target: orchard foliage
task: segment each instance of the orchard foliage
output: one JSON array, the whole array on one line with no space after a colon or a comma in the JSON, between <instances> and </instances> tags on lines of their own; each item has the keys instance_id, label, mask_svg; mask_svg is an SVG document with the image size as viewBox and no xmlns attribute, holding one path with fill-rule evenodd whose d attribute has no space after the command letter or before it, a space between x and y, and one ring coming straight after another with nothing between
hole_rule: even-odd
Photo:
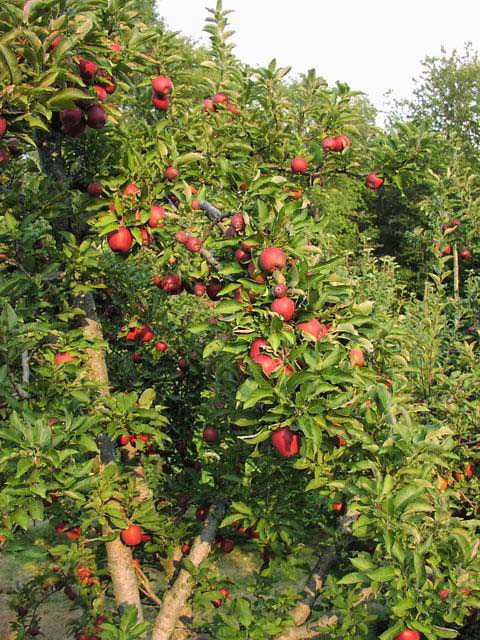
<instances>
[{"instance_id":1,"label":"orchard foliage","mask_svg":"<svg viewBox=\"0 0 480 640\"><path fill-rule=\"evenodd\" d=\"M478 442L478 280L472 274L478 225L478 178L460 155L442 153L443 138L424 124L400 123L388 135L376 129L360 96L341 83L331 88L312 71L287 85L288 67L249 68L234 57L228 18L220 0L208 15L209 49L196 48L152 19L153 8L146 3L111 0L5 0L0 8L0 296L1 528L1 552L19 562L35 562L32 578L11 596L16 639L48 632L42 623L42 602L61 591L80 614L64 633L77 639L171 638L187 600L190 608L189 633L206 632L219 639L289 638L289 627L298 627L295 637L372 638L391 640L454 638L480 605L478 547ZM415 263L426 291L420 300L406 295L392 259L375 260L368 239L378 217L394 210L408 218L409 265ZM239 546L254 568L240 576L227 575L222 559ZM311 570L313 582L300 594L297 581Z\"/></svg>"}]
</instances>

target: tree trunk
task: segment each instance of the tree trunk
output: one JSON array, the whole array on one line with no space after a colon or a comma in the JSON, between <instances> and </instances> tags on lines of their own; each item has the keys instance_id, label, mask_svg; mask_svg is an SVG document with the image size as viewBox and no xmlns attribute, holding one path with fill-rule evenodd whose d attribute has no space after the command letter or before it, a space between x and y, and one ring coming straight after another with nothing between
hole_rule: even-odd
<instances>
[{"instance_id":1,"label":"tree trunk","mask_svg":"<svg viewBox=\"0 0 480 640\"><path fill-rule=\"evenodd\" d=\"M170 640L180 617L181 612L192 592L193 584L190 573L185 569L181 569L172 587L166 593L163 600L163 604L154 624L151 640ZM216 532L225 512L225 505L223 501L212 506L202 531L195 540L188 558L196 568L207 558L215 538Z\"/></svg>"}]
</instances>

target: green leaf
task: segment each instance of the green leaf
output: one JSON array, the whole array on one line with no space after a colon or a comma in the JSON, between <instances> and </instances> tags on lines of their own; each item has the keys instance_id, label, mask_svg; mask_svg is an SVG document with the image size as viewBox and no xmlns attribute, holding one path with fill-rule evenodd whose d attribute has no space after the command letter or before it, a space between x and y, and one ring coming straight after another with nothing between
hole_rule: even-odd
<instances>
[{"instance_id":1,"label":"green leaf","mask_svg":"<svg viewBox=\"0 0 480 640\"><path fill-rule=\"evenodd\" d=\"M175 161L175 165L178 167L187 164L200 161L201 160L203 160L203 155L199 153L194 152L190 152L182 155Z\"/></svg>"},{"instance_id":2,"label":"green leaf","mask_svg":"<svg viewBox=\"0 0 480 640\"><path fill-rule=\"evenodd\" d=\"M379 582L385 582L389 581L393 579L397 576L397 570L393 568L387 567L380 567L374 570L366 572L368 576L372 581Z\"/></svg>"},{"instance_id":3,"label":"green leaf","mask_svg":"<svg viewBox=\"0 0 480 640\"><path fill-rule=\"evenodd\" d=\"M9 72L12 83L17 85L21 83L21 77L22 77L20 68L19 68L15 54L4 44L0 44L0 55L4 60Z\"/></svg>"},{"instance_id":4,"label":"green leaf","mask_svg":"<svg viewBox=\"0 0 480 640\"><path fill-rule=\"evenodd\" d=\"M67 88L59 91L53 96L48 100L47 105L49 108L54 109L71 108L75 107L75 101L88 99L89 96L79 89L71 88Z\"/></svg>"}]
</instances>

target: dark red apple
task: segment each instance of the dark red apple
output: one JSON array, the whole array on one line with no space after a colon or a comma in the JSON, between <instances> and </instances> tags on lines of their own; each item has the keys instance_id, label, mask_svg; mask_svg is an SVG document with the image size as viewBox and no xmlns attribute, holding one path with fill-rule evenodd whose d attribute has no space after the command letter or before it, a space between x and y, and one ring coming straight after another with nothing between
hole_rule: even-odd
<instances>
[{"instance_id":1,"label":"dark red apple","mask_svg":"<svg viewBox=\"0 0 480 640\"><path fill-rule=\"evenodd\" d=\"M223 284L219 282L211 282L213 283L208 284L206 288L207 294L209 298L213 301L219 300L219 296L218 295L219 291L223 288Z\"/></svg>"},{"instance_id":2,"label":"dark red apple","mask_svg":"<svg viewBox=\"0 0 480 640\"><path fill-rule=\"evenodd\" d=\"M215 111L215 107L212 99L211 99L208 98L203 101L203 107L204 111L209 112L213 112Z\"/></svg>"},{"instance_id":3,"label":"dark red apple","mask_svg":"<svg viewBox=\"0 0 480 640\"><path fill-rule=\"evenodd\" d=\"M214 443L218 442L219 437L219 433L217 429L212 426L208 426L204 428L202 435L203 439L205 442L214 444Z\"/></svg>"},{"instance_id":4,"label":"dark red apple","mask_svg":"<svg viewBox=\"0 0 480 640\"><path fill-rule=\"evenodd\" d=\"M261 352L262 348L267 347L268 347L268 343L267 339L263 338L256 338L252 343L250 347L249 354L252 359L253 359L261 354Z\"/></svg>"},{"instance_id":5,"label":"dark red apple","mask_svg":"<svg viewBox=\"0 0 480 640\"><path fill-rule=\"evenodd\" d=\"M236 232L243 232L245 228L245 220L242 214L238 213L232 216L230 224L234 228Z\"/></svg>"},{"instance_id":6,"label":"dark red apple","mask_svg":"<svg viewBox=\"0 0 480 640\"><path fill-rule=\"evenodd\" d=\"M87 84L91 84L93 81L98 71L98 65L92 61L82 58L80 61L80 74L83 81Z\"/></svg>"},{"instance_id":7,"label":"dark red apple","mask_svg":"<svg viewBox=\"0 0 480 640\"><path fill-rule=\"evenodd\" d=\"M130 183L124 188L123 193L124 196L135 196L141 193L141 190L135 182L131 182L133 183Z\"/></svg>"},{"instance_id":8,"label":"dark red apple","mask_svg":"<svg viewBox=\"0 0 480 640\"><path fill-rule=\"evenodd\" d=\"M5 149L0 149L0 166L4 166L5 165L9 162L10 158L9 154L8 153Z\"/></svg>"},{"instance_id":9,"label":"dark red apple","mask_svg":"<svg viewBox=\"0 0 480 640\"><path fill-rule=\"evenodd\" d=\"M169 294L178 294L181 292L182 288L181 280L179 276L175 274L168 274L162 278L161 284L162 290Z\"/></svg>"},{"instance_id":10,"label":"dark red apple","mask_svg":"<svg viewBox=\"0 0 480 640\"><path fill-rule=\"evenodd\" d=\"M208 515L209 511L209 507L205 506L201 506L199 507L198 507L195 513L195 516L197 520L201 521L205 521Z\"/></svg>"},{"instance_id":11,"label":"dark red apple","mask_svg":"<svg viewBox=\"0 0 480 640\"><path fill-rule=\"evenodd\" d=\"M160 352L164 352L169 348L167 343L163 342L160 341L160 342L155 343L155 349Z\"/></svg>"},{"instance_id":12,"label":"dark red apple","mask_svg":"<svg viewBox=\"0 0 480 640\"><path fill-rule=\"evenodd\" d=\"M7 121L5 117L4 116L0 116L0 138L3 138L7 129Z\"/></svg>"},{"instance_id":13,"label":"dark red apple","mask_svg":"<svg viewBox=\"0 0 480 640\"><path fill-rule=\"evenodd\" d=\"M220 543L220 548L222 552L227 554L232 552L236 545L235 544L234 540L226 538Z\"/></svg>"},{"instance_id":14,"label":"dark red apple","mask_svg":"<svg viewBox=\"0 0 480 640\"><path fill-rule=\"evenodd\" d=\"M131 354L131 358L132 362L137 363L139 363L141 360L141 356L140 352L136 351Z\"/></svg>"},{"instance_id":15,"label":"dark red apple","mask_svg":"<svg viewBox=\"0 0 480 640\"><path fill-rule=\"evenodd\" d=\"M97 99L102 103L106 101L107 99L107 95L108 95L104 87L103 87L99 85L94 85L94 89L96 93Z\"/></svg>"},{"instance_id":16,"label":"dark red apple","mask_svg":"<svg viewBox=\"0 0 480 640\"><path fill-rule=\"evenodd\" d=\"M146 343L151 341L154 337L154 332L151 326L147 325L143 325L140 329L138 334L138 338L141 343Z\"/></svg>"},{"instance_id":17,"label":"dark red apple","mask_svg":"<svg viewBox=\"0 0 480 640\"><path fill-rule=\"evenodd\" d=\"M202 248L203 244L201 239L196 237L188 237L185 243L185 246L187 250L193 253L199 253Z\"/></svg>"},{"instance_id":18,"label":"dark red apple","mask_svg":"<svg viewBox=\"0 0 480 640\"><path fill-rule=\"evenodd\" d=\"M83 117L83 111L78 107L73 108L66 108L61 110L59 114L60 121L64 126L69 128L74 127L79 124Z\"/></svg>"},{"instance_id":19,"label":"dark red apple","mask_svg":"<svg viewBox=\"0 0 480 640\"><path fill-rule=\"evenodd\" d=\"M164 226L165 211L162 206L152 205L150 208L150 216L148 221L148 225L152 228L160 228Z\"/></svg>"},{"instance_id":20,"label":"dark red apple","mask_svg":"<svg viewBox=\"0 0 480 640\"><path fill-rule=\"evenodd\" d=\"M200 281L196 281L193 287L193 290L195 295L200 297L206 294L207 289L206 285L202 282Z\"/></svg>"},{"instance_id":21,"label":"dark red apple","mask_svg":"<svg viewBox=\"0 0 480 640\"><path fill-rule=\"evenodd\" d=\"M461 257L464 259L469 259L472 257L472 253L470 249L466 248L464 248L461 252Z\"/></svg>"},{"instance_id":22,"label":"dark red apple","mask_svg":"<svg viewBox=\"0 0 480 640\"><path fill-rule=\"evenodd\" d=\"M97 130L102 129L105 125L107 121L107 114L103 107L98 105L94 105L88 109L86 113L87 117L87 122L88 126L92 128Z\"/></svg>"},{"instance_id":23,"label":"dark red apple","mask_svg":"<svg viewBox=\"0 0 480 640\"><path fill-rule=\"evenodd\" d=\"M102 184L99 182L92 182L94 183L89 183L87 187L87 193L92 197L99 197L102 195L103 189Z\"/></svg>"},{"instance_id":24,"label":"dark red apple","mask_svg":"<svg viewBox=\"0 0 480 640\"><path fill-rule=\"evenodd\" d=\"M410 629L405 629L399 634L395 637L395 640L420 640L421 636L418 632Z\"/></svg>"},{"instance_id":25,"label":"dark red apple","mask_svg":"<svg viewBox=\"0 0 480 640\"><path fill-rule=\"evenodd\" d=\"M343 148L342 142L336 137L328 136L322 140L322 147L324 151L330 151L334 152L341 151Z\"/></svg>"}]
</instances>

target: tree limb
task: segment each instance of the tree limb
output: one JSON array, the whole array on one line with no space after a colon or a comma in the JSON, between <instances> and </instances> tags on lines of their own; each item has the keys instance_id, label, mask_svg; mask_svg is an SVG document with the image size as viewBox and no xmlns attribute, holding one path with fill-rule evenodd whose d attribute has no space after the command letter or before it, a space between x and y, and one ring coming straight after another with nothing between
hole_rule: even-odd
<instances>
[{"instance_id":1,"label":"tree limb","mask_svg":"<svg viewBox=\"0 0 480 640\"><path fill-rule=\"evenodd\" d=\"M175 629L183 608L191 594L193 587L193 582L190 573L182 567L172 587L165 594L162 607L155 621L152 633L151 640L170 640ZM221 500L211 508L202 530L193 543L188 559L195 567L199 566L208 556L215 539L216 532L225 512L225 502Z\"/></svg>"}]
</instances>

